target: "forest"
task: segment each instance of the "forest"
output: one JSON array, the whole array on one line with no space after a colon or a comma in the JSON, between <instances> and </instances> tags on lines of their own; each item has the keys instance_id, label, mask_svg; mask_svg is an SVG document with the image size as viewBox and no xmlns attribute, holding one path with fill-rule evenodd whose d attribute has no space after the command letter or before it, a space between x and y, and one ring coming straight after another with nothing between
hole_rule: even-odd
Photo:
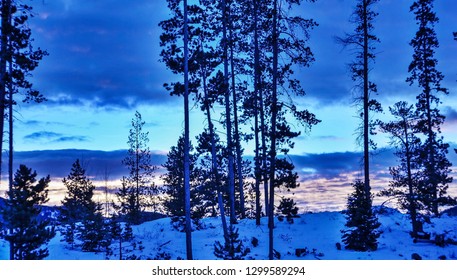
<instances>
[{"instance_id":1,"label":"forest","mask_svg":"<svg viewBox=\"0 0 457 280\"><path fill-rule=\"evenodd\" d=\"M302 68L311 70L315 59L312 47L313 31L320 23L295 12L298 6L313 5L316 0L166 0L169 18L159 22L160 61L174 78L162 81L166 94L182 102L182 134L169 149L162 166L152 164L149 133L139 109L134 112L127 140L128 149L121 163L126 171L112 197L102 202L93 199L96 189L82 159L75 159L67 176L61 181L66 191L59 207L48 207L50 176L39 178L34 166L21 165L14 171L15 120L23 102L31 110L47 102L46 96L30 81L34 71L50 53L33 44L33 31L28 23L35 15L32 6L13 0L1 0L0 110L4 113L0 123L0 150L5 152L0 161L6 161L8 185L5 198L0 201L0 238L8 245L9 259L46 259L50 254L48 245L57 235L68 250L102 253L107 259L142 259L141 253L145 248L136 231L155 221L165 228L164 221L169 221L170 230L185 236L185 255L177 258L193 260L200 231L208 230L208 220L217 221L220 238L210 245L214 258L230 260L247 259L261 238L265 259L279 259L284 255L277 246L284 243L288 225L303 225L306 218L300 214L294 193L300 186L300 177L290 156L299 137L310 134L316 125L325 125L319 118L319 112L311 112L300 100L306 99L306 88L298 74ZM377 6L380 0L354 0L353 11L346 16L353 29L334 38L348 60L347 77L353 84L352 97L359 126L353 135L362 150L361 175L351 183L353 189L347 198L347 207L341 214L344 219L336 230L340 239L334 245L338 251L377 252L384 231L382 214L402 213L408 220L401 225L412 242L429 244L440 248L457 245L453 224L440 221L441 216L453 214L457 199L447 193L452 180L449 154L454 152L441 134L446 119L442 111L442 98L454 94L442 85L444 77L435 54L439 47L436 29L440 21L434 10L435 0L412 0L409 11L415 20L416 33L408 42L412 55L405 83L416 90L415 103L399 100L387 108L381 104L376 80L372 75L381 41L376 32ZM375 134L387 134L398 165L389 167L390 184L379 193L373 192L371 155L377 148ZM204 117L204 129L192 140L191 110L198 110ZM320 259L319 248L294 248L295 257L310 256ZM240 238L240 227L256 230L265 225L262 237ZM375 196L395 201L396 210L372 205ZM162 250L171 240L158 246L158 251L149 254L147 258L171 259L170 253ZM377 116L382 112L389 114L388 121ZM457 31L447 35L453 37L457 47ZM441 232L430 232L436 223Z\"/></svg>"}]
</instances>

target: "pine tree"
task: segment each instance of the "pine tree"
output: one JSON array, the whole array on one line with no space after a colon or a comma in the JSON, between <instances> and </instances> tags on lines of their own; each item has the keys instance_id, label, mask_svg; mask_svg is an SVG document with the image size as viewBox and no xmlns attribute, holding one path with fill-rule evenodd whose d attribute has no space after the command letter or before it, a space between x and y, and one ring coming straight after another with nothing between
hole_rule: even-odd
<instances>
[{"instance_id":1,"label":"pine tree","mask_svg":"<svg viewBox=\"0 0 457 280\"><path fill-rule=\"evenodd\" d=\"M442 73L436 69L438 62L434 55L436 49L438 48L439 44L434 27L439 20L433 9L434 0L419 0L414 2L409 10L414 13L419 28L414 37L410 43L414 50L413 59L409 66L408 71L410 75L406 80L410 85L417 84L422 91L416 97L417 101L416 108L419 118L417 125L421 132L426 138L420 150L420 157L421 163L424 167L423 177L421 181L420 191L421 199L429 211L434 215L439 215L439 207L441 206L455 203L455 200L446 196L448 184L452 182L452 177L449 177L450 168L451 164L446 156L449 145L443 142L443 138L439 136L441 131L440 128L444 121L444 117L440 112L438 107L441 102L437 94L448 95L448 90L440 85L444 77Z\"/></svg>"},{"instance_id":2,"label":"pine tree","mask_svg":"<svg viewBox=\"0 0 457 280\"><path fill-rule=\"evenodd\" d=\"M86 176L86 170L81 166L79 158L73 164L69 175L61 181L67 189L67 191L62 203L59 219L63 227L62 232L65 241L72 247L76 245L76 241L80 241L81 249L84 251L98 252L107 247L109 243L107 239L105 221L102 214L102 205L94 201L93 198L95 187L90 179Z\"/></svg>"},{"instance_id":3,"label":"pine tree","mask_svg":"<svg viewBox=\"0 0 457 280\"><path fill-rule=\"evenodd\" d=\"M54 228L50 226L50 221L40 218L41 206L48 201L48 186L50 182L49 176L42 178L37 182L37 173L28 168L24 165L20 165L14 177L14 183L11 190L7 191L8 198L5 202L5 205L0 209L4 222L5 226L1 231L1 236L10 243L12 255L11 259L20 260L36 260L43 259L49 255L46 245L55 235Z\"/></svg>"},{"instance_id":4,"label":"pine tree","mask_svg":"<svg viewBox=\"0 0 457 280\"><path fill-rule=\"evenodd\" d=\"M389 108L391 113L396 120L380 124L382 131L390 134L391 139L391 143L396 149L395 155L399 158L400 165L395 167L390 167L390 172L393 178L388 188L381 191L380 195L397 198L400 208L408 211L411 219L412 229L412 236L415 237L418 232L422 232L422 226L420 220L420 212L423 208L420 202L418 191L420 175L420 166L418 160L418 149L421 145L421 139L416 136L418 116L412 105L408 105L406 102L402 101L396 103L394 106Z\"/></svg>"},{"instance_id":5,"label":"pine tree","mask_svg":"<svg viewBox=\"0 0 457 280\"><path fill-rule=\"evenodd\" d=\"M24 95L22 102L30 103L31 101L39 103L46 99L34 87L30 80L31 74L38 65L41 59L48 53L40 49L33 49L32 43L31 31L28 21L33 15L31 6L10 0L1 0L0 5L1 20L0 35L0 116L0 151L4 150L3 145L5 132L5 119L8 118L8 149L9 153L8 166L9 190L13 189L13 158L14 154L13 145L14 121L13 112L14 114L13 106L17 104L15 96L20 93ZM0 175L2 172L2 157L0 154ZM12 253L14 252L10 251L10 258L13 258Z\"/></svg>"},{"instance_id":6,"label":"pine tree","mask_svg":"<svg viewBox=\"0 0 457 280\"><path fill-rule=\"evenodd\" d=\"M24 95L22 101L28 103L33 101L39 103L45 100L44 96L37 91L30 80L31 74L37 67L42 58L47 55L47 52L40 49L34 49L32 45L32 33L28 22L29 18L33 17L32 7L26 4L19 3L11 0L2 0L0 4L1 19L0 38L0 48L1 52L0 59L0 115L4 116L8 115L9 123L9 138L10 161L9 165L10 171L10 184L13 179L12 160L13 114L12 106L16 104L14 96L20 93ZM5 118L0 118L0 151L3 151L4 135L4 126Z\"/></svg>"},{"instance_id":7,"label":"pine tree","mask_svg":"<svg viewBox=\"0 0 457 280\"><path fill-rule=\"evenodd\" d=\"M67 190L64 198L62 201L62 205L60 213L59 220L63 227L62 233L64 240L73 247L80 233L80 228L77 224L89 218L95 208L95 204L92 199L95 187L91 181L86 177L85 170L81 165L78 158L73 164L69 175L65 178L62 181Z\"/></svg>"},{"instance_id":8,"label":"pine tree","mask_svg":"<svg viewBox=\"0 0 457 280\"><path fill-rule=\"evenodd\" d=\"M214 248L214 253L216 257L226 260L243 260L245 256L250 252L249 248L245 248L242 241L239 239L238 228L230 224L229 229L229 235L223 246L219 241L215 241Z\"/></svg>"},{"instance_id":9,"label":"pine tree","mask_svg":"<svg viewBox=\"0 0 457 280\"><path fill-rule=\"evenodd\" d=\"M119 260L131 259L130 255L133 251L137 249L141 249L141 243L139 247L133 235L133 230L130 223L121 223L119 215L118 216L115 212L108 221L107 230L107 235L109 236L107 246L108 244L108 256L114 255L117 253Z\"/></svg>"},{"instance_id":10,"label":"pine tree","mask_svg":"<svg viewBox=\"0 0 457 280\"><path fill-rule=\"evenodd\" d=\"M342 239L348 249L359 251L375 251L378 247L378 239L380 235L378 229L380 225L372 209L372 197L367 195L365 185L362 181L357 181L353 184L354 192L348 197L347 208L344 212L346 216L347 221L345 225L347 229L342 230Z\"/></svg>"},{"instance_id":11,"label":"pine tree","mask_svg":"<svg viewBox=\"0 0 457 280\"><path fill-rule=\"evenodd\" d=\"M296 203L293 198L291 198L281 197L281 199L277 209L280 214L284 215L289 222L293 222L293 220L291 219L298 217L298 208L296 205Z\"/></svg>"},{"instance_id":12,"label":"pine tree","mask_svg":"<svg viewBox=\"0 0 457 280\"><path fill-rule=\"evenodd\" d=\"M377 93L377 85L371 81L369 76L371 68L371 65L375 58L375 49L374 44L380 41L373 32L374 28L373 23L378 14L372 8L379 0L358 0L351 22L356 25L354 33L348 34L343 38L336 38L345 47L355 48L356 60L350 64L350 70L354 81L358 83L356 88L362 93L356 99L361 106L360 113L362 120L360 137L363 144L364 182L366 190L365 194L371 196L370 175L370 166L369 162L370 152L370 148L375 148L374 142L370 139L370 135L373 134L374 123L371 119L370 115L370 111L375 112L382 112L381 104L376 99L371 99L373 94Z\"/></svg>"},{"instance_id":13,"label":"pine tree","mask_svg":"<svg viewBox=\"0 0 457 280\"><path fill-rule=\"evenodd\" d=\"M349 248L357 250L376 250L377 246L376 238L380 235L375 232L369 232L376 229L374 225L376 219L373 215L371 208L372 198L370 180L370 149L376 148L375 143L370 139L370 135L374 134L375 123L370 116L370 112L382 112L381 104L377 100L372 99L372 95L377 93L377 85L371 81L370 76L371 65L375 58L375 43L380 41L373 32L374 28L373 22L378 14L372 9L379 0L358 0L351 21L356 25L353 33L346 34L344 38L336 38L344 47L351 47L355 51L356 59L350 65L350 69L353 81L357 82L356 88L360 93L356 100L360 107L360 115L362 122L359 135L363 148L363 168L364 180L355 182L354 186L356 190L349 199L348 206L348 218L347 227L356 227L355 231L350 229L344 232L343 239ZM360 213L353 209L353 204L361 205ZM359 190L362 183L364 190ZM362 195L365 197L353 197L357 195ZM356 241L359 237L360 242Z\"/></svg>"},{"instance_id":14,"label":"pine tree","mask_svg":"<svg viewBox=\"0 0 457 280\"><path fill-rule=\"evenodd\" d=\"M164 183L163 189L166 196L164 199L163 204L166 213L172 217L172 220L179 229L185 230L185 213L184 180L183 174L184 164L183 160L184 150L184 138L181 135L176 146L171 147L167 156L167 160L163 165L167 173L161 176ZM190 177L191 199L191 217L195 224L198 226L200 219L206 215L206 211L203 207L201 200L202 190L197 190L199 173L196 166L198 156L193 153L193 147L191 143L190 148Z\"/></svg>"},{"instance_id":15,"label":"pine tree","mask_svg":"<svg viewBox=\"0 0 457 280\"><path fill-rule=\"evenodd\" d=\"M141 114L137 111L131 123L131 128L129 133L128 142L129 147L127 157L121 162L129 169L129 175L122 180L122 189L116 193L127 219L133 224L139 224L142 220L142 214L146 207L151 203L155 211L157 207L156 196L158 192L153 180L153 174L156 169L151 162L151 154L148 145L149 140L148 136L148 132L143 132L143 127L145 123L142 119Z\"/></svg>"}]
</instances>

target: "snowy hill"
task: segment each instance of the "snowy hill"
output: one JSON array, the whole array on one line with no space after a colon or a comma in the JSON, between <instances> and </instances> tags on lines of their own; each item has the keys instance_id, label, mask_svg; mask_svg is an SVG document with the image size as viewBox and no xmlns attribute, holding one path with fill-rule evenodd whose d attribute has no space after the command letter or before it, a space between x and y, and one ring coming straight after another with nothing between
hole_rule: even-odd
<instances>
[{"instance_id":1,"label":"snowy hill","mask_svg":"<svg viewBox=\"0 0 457 280\"><path fill-rule=\"evenodd\" d=\"M317 259L334 260L409 260L414 253L425 259L433 260L442 259L457 259L457 245L449 245L441 247L429 242L414 243L409 235L410 223L407 216L391 209L387 209L378 215L382 233L379 239L379 250L372 252L356 252L344 249L338 250L336 244L341 242L341 235L340 230L344 228L345 216L339 212L324 212L303 214L291 224L286 221L276 221L274 236L275 249L280 253L281 259L296 260L312 260ZM164 256L169 256L172 260L185 258L185 234L174 229L169 218L163 218L133 227L135 237L145 248L141 251L137 250L133 253L143 259L153 259L159 255ZM261 226L255 226L255 220L241 220L236 226L239 230L240 238L245 246L250 248L250 252L245 259L268 259L268 236L267 219L263 217ZM194 253L194 258L202 260L217 259L213 253L215 240L223 241L221 221L217 218L208 218L203 220L204 229L192 233ZM48 246L51 255L46 259L63 260L105 260L105 253L92 253L82 252L76 249L69 249L65 242L60 242L61 238L58 233ZM441 218L432 220L432 224L425 225L424 229L433 235L446 233L446 237L457 240L457 217L444 214ZM0 259L8 259L8 244L0 239ZM296 249L304 249L302 256L296 257ZM258 239L258 245L254 246L252 242L253 238ZM119 259L116 251L110 259Z\"/></svg>"}]
</instances>

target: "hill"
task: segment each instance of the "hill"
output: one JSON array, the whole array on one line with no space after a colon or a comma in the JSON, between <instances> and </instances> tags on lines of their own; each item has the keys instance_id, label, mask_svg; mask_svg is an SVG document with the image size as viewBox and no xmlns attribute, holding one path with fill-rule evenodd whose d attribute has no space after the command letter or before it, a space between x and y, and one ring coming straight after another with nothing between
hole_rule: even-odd
<instances>
[{"instance_id":1,"label":"hill","mask_svg":"<svg viewBox=\"0 0 457 280\"><path fill-rule=\"evenodd\" d=\"M457 245L449 245L440 247L430 242L424 242L414 243L409 234L410 222L407 216L393 209L379 213L381 235L378 250L373 252L357 252L344 249L339 250L335 244L341 243L341 235L340 230L344 228L345 218L341 212L323 212L302 214L291 223L276 220L276 227L274 232L275 248L279 253L282 259L295 260L406 260L411 259L414 253L425 259L431 260L444 259L457 259ZM162 218L133 227L134 234L137 240L141 242L145 249L131 252L142 259L169 258L173 260L185 258L185 233L175 230L170 222L170 218ZM263 218L261 226L256 226L254 220L241 220L236 226L239 230L240 239L250 251L245 259L268 260L268 236L267 219ZM219 218L207 218L202 221L203 229L192 232L194 255L194 259L207 260L216 259L213 251L215 241L223 242L221 222ZM68 248L66 244L60 241L62 237L58 234L49 244L50 256L46 259L61 260L102 260L106 258L105 253L90 253ZM426 225L424 229L432 234L432 238L439 234L445 234L446 238L457 240L457 217L444 214L441 218L433 219L431 224ZM0 239L0 259L7 259L8 244ZM109 259L119 259L118 255L114 253ZM258 245L253 242L254 238L258 240ZM301 254L296 255L297 248Z\"/></svg>"}]
</instances>

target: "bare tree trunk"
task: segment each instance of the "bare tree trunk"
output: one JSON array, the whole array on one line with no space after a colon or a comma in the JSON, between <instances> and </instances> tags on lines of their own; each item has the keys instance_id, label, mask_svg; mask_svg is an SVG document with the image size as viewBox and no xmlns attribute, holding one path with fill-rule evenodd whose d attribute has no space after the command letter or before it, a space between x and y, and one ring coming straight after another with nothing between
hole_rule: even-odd
<instances>
[{"instance_id":1,"label":"bare tree trunk","mask_svg":"<svg viewBox=\"0 0 457 280\"><path fill-rule=\"evenodd\" d=\"M13 177L13 162L14 154L13 143L14 145L13 138L14 134L13 127L13 111L14 97L13 86L11 82L10 82L8 86L9 90L8 114L9 128L9 154L8 161L9 187L9 191L12 191L14 178ZM13 62L9 61L9 73L12 73L12 63Z\"/></svg>"},{"instance_id":2,"label":"bare tree trunk","mask_svg":"<svg viewBox=\"0 0 457 280\"><path fill-rule=\"evenodd\" d=\"M235 201L234 166L233 150L232 135L232 128L230 106L229 76L228 65L228 42L227 38L228 20L227 1L223 0L222 4L223 6L223 40L223 53L224 75L225 106L226 120L227 147L228 159L228 185L230 201L230 224L236 224Z\"/></svg>"},{"instance_id":3,"label":"bare tree trunk","mask_svg":"<svg viewBox=\"0 0 457 280\"><path fill-rule=\"evenodd\" d=\"M190 150L189 123L189 94L188 51L188 11L187 0L184 0L184 27L183 25L184 33L184 85L185 89L184 96L184 120L185 124L184 135L184 180L185 202L185 209L186 231L186 244L187 260L193 260L192 245L192 239L191 234L192 230L190 210L191 209L190 200L190 158L189 154Z\"/></svg>"},{"instance_id":4,"label":"bare tree trunk","mask_svg":"<svg viewBox=\"0 0 457 280\"><path fill-rule=\"evenodd\" d=\"M272 260L274 259L274 254L273 256L274 248L273 232L274 230L274 196L276 153L276 133L277 103L277 88L278 56L278 35L277 31L278 17L278 7L277 0L273 0L273 43L273 84L272 93L271 116L271 136L270 159L270 168L269 209L268 215L269 235L269 259Z\"/></svg>"},{"instance_id":5,"label":"bare tree trunk","mask_svg":"<svg viewBox=\"0 0 457 280\"><path fill-rule=\"evenodd\" d=\"M413 236L417 236L416 235L420 229L418 224L417 217L417 212L414 195L413 184L412 174L411 167L411 162L412 158L408 136L409 135L408 128L408 124L406 119L404 117L403 121L404 125L403 129L404 129L405 140L405 144L407 171L407 175L409 195L408 194L409 207L412 223L412 228Z\"/></svg>"},{"instance_id":6,"label":"bare tree trunk","mask_svg":"<svg viewBox=\"0 0 457 280\"><path fill-rule=\"evenodd\" d=\"M428 71L426 71L427 79L427 83L425 87L426 101L427 129L428 129L427 134L429 149L428 157L430 171L429 171L432 196L433 201L432 202L432 211L435 216L439 216L437 185L436 175L437 171L436 172L435 155L435 149L434 142L435 136L433 130L433 124L431 114L431 105L430 98L431 100L430 91L431 93L430 83L428 77Z\"/></svg>"},{"instance_id":7,"label":"bare tree trunk","mask_svg":"<svg viewBox=\"0 0 457 280\"><path fill-rule=\"evenodd\" d=\"M11 24L11 0L3 0L1 10L1 37L0 41L1 46L0 63L0 132L0 179L2 172L2 162L3 148L5 125L5 114L7 98L7 88L10 92L9 109L9 159L8 165L9 169L8 173L9 181L9 191L12 191L13 180L12 169L12 154L13 150L12 133L12 96L13 92L11 82L8 86L6 77L8 73L7 65L9 61L10 72L12 67L10 54L8 48L10 43L9 40L8 28ZM10 241L10 259L14 260L14 243ZM13 229L9 229L11 233Z\"/></svg>"},{"instance_id":8,"label":"bare tree trunk","mask_svg":"<svg viewBox=\"0 0 457 280\"><path fill-rule=\"evenodd\" d=\"M363 121L364 125L363 130L364 161L364 175L365 195L368 197L366 198L371 200L371 194L370 179L369 172L370 174L369 157L369 81L368 77L369 69L368 61L369 57L369 51L368 40L369 42L367 11L368 7L367 0L363 0L363 26L364 30L363 41Z\"/></svg>"},{"instance_id":9,"label":"bare tree trunk","mask_svg":"<svg viewBox=\"0 0 457 280\"><path fill-rule=\"evenodd\" d=\"M245 209L244 186L242 170L242 160L241 143L239 131L238 115L237 108L237 98L235 78L234 55L234 45L232 33L232 27L229 30L230 46L231 44L230 53L231 79L232 88L233 110L234 134L234 141L236 156L236 162L238 182L238 188L240 195L240 206L241 218L244 219L246 215L245 214Z\"/></svg>"},{"instance_id":10,"label":"bare tree trunk","mask_svg":"<svg viewBox=\"0 0 457 280\"><path fill-rule=\"evenodd\" d=\"M8 33L7 28L10 23L10 12L11 0L2 0L1 7L1 28L0 49L1 53L0 54L0 108L0 178L2 173L2 162L4 135L4 128L5 114L6 106L5 108L6 100L7 88L6 81L8 53Z\"/></svg>"},{"instance_id":11,"label":"bare tree trunk","mask_svg":"<svg viewBox=\"0 0 457 280\"><path fill-rule=\"evenodd\" d=\"M254 169L255 177L255 183L256 205L256 225L260 225L261 221L260 196L261 166L259 147L259 115L259 103L260 79L260 70L258 38L258 0L254 0L254 65L254 94L255 98L253 104L254 102L254 110L255 126L254 130L255 144L255 171Z\"/></svg>"},{"instance_id":12,"label":"bare tree trunk","mask_svg":"<svg viewBox=\"0 0 457 280\"><path fill-rule=\"evenodd\" d=\"M223 200L221 188L222 186L221 182L218 168L219 168L217 160L217 153L215 139L215 135L214 126L211 118L211 114L209 100L206 78L207 74L205 70L205 66L203 66L202 69L203 89L204 93L204 105L207 117L208 122L208 126L211 140L211 151L212 171L217 191L218 206L220 210L221 220L223 228L223 232L225 240L228 241L228 231ZM203 46L201 46L201 47L203 51Z\"/></svg>"}]
</instances>

